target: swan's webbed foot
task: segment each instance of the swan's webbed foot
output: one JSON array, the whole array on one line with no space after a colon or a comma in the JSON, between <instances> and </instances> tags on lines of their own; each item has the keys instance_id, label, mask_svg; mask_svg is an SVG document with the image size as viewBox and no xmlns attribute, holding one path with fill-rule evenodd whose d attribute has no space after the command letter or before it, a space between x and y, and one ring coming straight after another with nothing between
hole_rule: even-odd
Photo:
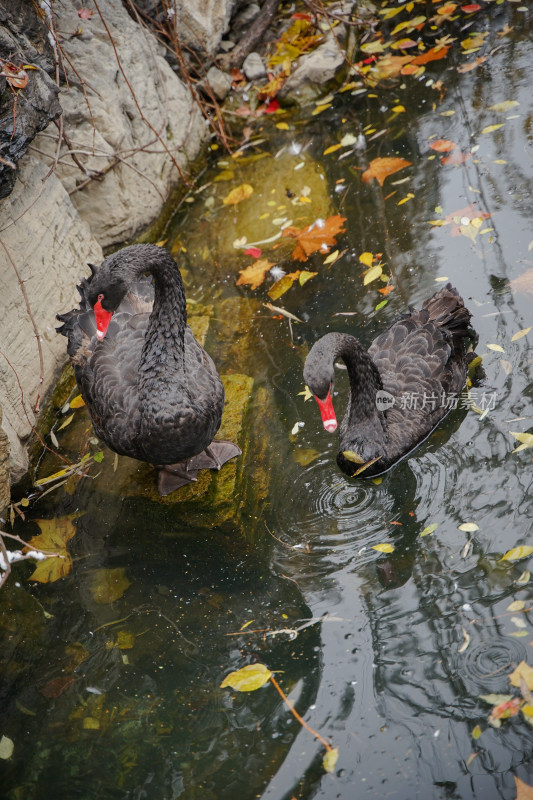
<instances>
[{"instance_id":1,"label":"swan's webbed foot","mask_svg":"<svg viewBox=\"0 0 533 800\"><path fill-rule=\"evenodd\" d=\"M242 454L241 449L233 443L225 440L213 440L209 446L199 454L189 459L187 463L189 469L215 469L219 470L228 460Z\"/></svg>"},{"instance_id":2,"label":"swan's webbed foot","mask_svg":"<svg viewBox=\"0 0 533 800\"><path fill-rule=\"evenodd\" d=\"M161 496L166 496L181 487L197 479L199 469L214 469L218 470L229 460L241 454L241 449L233 443L225 440L214 440L204 451L186 460L172 464L157 466L158 472L157 488Z\"/></svg>"},{"instance_id":3,"label":"swan's webbed foot","mask_svg":"<svg viewBox=\"0 0 533 800\"><path fill-rule=\"evenodd\" d=\"M157 488L161 496L166 496L181 487L189 483L197 480L198 469L188 469L189 461L184 461L173 464L158 466Z\"/></svg>"}]
</instances>

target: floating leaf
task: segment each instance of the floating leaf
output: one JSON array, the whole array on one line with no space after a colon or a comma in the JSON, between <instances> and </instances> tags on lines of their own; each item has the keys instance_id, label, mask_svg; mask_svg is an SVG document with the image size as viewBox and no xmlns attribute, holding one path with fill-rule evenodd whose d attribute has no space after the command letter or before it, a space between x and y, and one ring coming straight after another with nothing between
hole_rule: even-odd
<instances>
[{"instance_id":1,"label":"floating leaf","mask_svg":"<svg viewBox=\"0 0 533 800\"><path fill-rule=\"evenodd\" d=\"M527 557L533 553L533 547L528 545L523 545L511 549L504 554L500 560L501 561L513 561L520 560Z\"/></svg>"},{"instance_id":2,"label":"floating leaf","mask_svg":"<svg viewBox=\"0 0 533 800\"><path fill-rule=\"evenodd\" d=\"M482 734L482 730L480 726L476 725L472 731L471 735L474 740L475 740L479 739Z\"/></svg>"},{"instance_id":3,"label":"floating leaf","mask_svg":"<svg viewBox=\"0 0 533 800\"><path fill-rule=\"evenodd\" d=\"M463 637L463 642L460 647L459 647L457 652L460 654L464 652L468 647L470 643L471 639L470 635L467 632L463 626L462 628Z\"/></svg>"},{"instance_id":4,"label":"floating leaf","mask_svg":"<svg viewBox=\"0 0 533 800\"><path fill-rule=\"evenodd\" d=\"M293 284L300 276L300 271L296 271L296 272L285 275L273 284L271 288L268 292L268 296L273 300L279 299L287 290L291 288Z\"/></svg>"},{"instance_id":5,"label":"floating leaf","mask_svg":"<svg viewBox=\"0 0 533 800\"><path fill-rule=\"evenodd\" d=\"M70 408L76 409L85 406L85 402L81 394L79 394L71 400L69 404Z\"/></svg>"},{"instance_id":6,"label":"floating leaf","mask_svg":"<svg viewBox=\"0 0 533 800\"><path fill-rule=\"evenodd\" d=\"M48 698L57 698L62 694L76 682L76 678L72 676L60 676L49 681L40 691L42 695Z\"/></svg>"},{"instance_id":7,"label":"floating leaf","mask_svg":"<svg viewBox=\"0 0 533 800\"><path fill-rule=\"evenodd\" d=\"M526 683L528 690L533 691L533 668L523 660L522 660L508 677L512 686L520 687L522 679Z\"/></svg>"},{"instance_id":8,"label":"floating leaf","mask_svg":"<svg viewBox=\"0 0 533 800\"><path fill-rule=\"evenodd\" d=\"M530 571L525 570L519 577L516 581L516 584L520 585L524 585L528 583L530 579L531 576Z\"/></svg>"},{"instance_id":9,"label":"floating leaf","mask_svg":"<svg viewBox=\"0 0 533 800\"><path fill-rule=\"evenodd\" d=\"M519 611L523 610L525 607L525 602L521 600L517 600L512 602L511 602L509 606L508 605L507 610L512 612Z\"/></svg>"},{"instance_id":10,"label":"floating leaf","mask_svg":"<svg viewBox=\"0 0 533 800\"><path fill-rule=\"evenodd\" d=\"M299 283L303 286L308 281L314 277L318 274L317 272L313 272L306 270L301 270L298 279Z\"/></svg>"},{"instance_id":11,"label":"floating leaf","mask_svg":"<svg viewBox=\"0 0 533 800\"><path fill-rule=\"evenodd\" d=\"M513 697L511 694L506 694L508 695L491 693L486 695L480 695L479 698L490 705L495 706L500 705L503 703L509 702Z\"/></svg>"},{"instance_id":12,"label":"floating leaf","mask_svg":"<svg viewBox=\"0 0 533 800\"><path fill-rule=\"evenodd\" d=\"M334 771L339 755L338 748L332 748L327 750L323 758L323 767L326 773L331 773Z\"/></svg>"},{"instance_id":13,"label":"floating leaf","mask_svg":"<svg viewBox=\"0 0 533 800\"><path fill-rule=\"evenodd\" d=\"M440 139L432 142L429 145L430 148L438 152L449 152L457 148L457 144L452 141L444 139Z\"/></svg>"},{"instance_id":14,"label":"floating leaf","mask_svg":"<svg viewBox=\"0 0 533 800\"><path fill-rule=\"evenodd\" d=\"M503 101L489 106L489 110L500 112L506 112L517 106L519 106L519 102L515 100L509 100Z\"/></svg>"},{"instance_id":15,"label":"floating leaf","mask_svg":"<svg viewBox=\"0 0 533 800\"><path fill-rule=\"evenodd\" d=\"M533 268L527 270L518 277L510 281L510 286L514 291L518 290L519 291L528 293L533 294Z\"/></svg>"},{"instance_id":16,"label":"floating leaf","mask_svg":"<svg viewBox=\"0 0 533 800\"><path fill-rule=\"evenodd\" d=\"M336 237L345 230L343 223L347 220L342 215L334 215L325 220L319 219L302 229L291 226L284 228L281 236L293 238L297 240L297 244L292 254L293 258L299 261L306 261L311 254L318 251L329 254L330 246L336 244Z\"/></svg>"},{"instance_id":17,"label":"floating leaf","mask_svg":"<svg viewBox=\"0 0 533 800\"><path fill-rule=\"evenodd\" d=\"M385 299L381 301L375 306L375 311L377 311L381 310L384 306L388 304L388 299Z\"/></svg>"},{"instance_id":18,"label":"floating leaf","mask_svg":"<svg viewBox=\"0 0 533 800\"><path fill-rule=\"evenodd\" d=\"M307 466L317 459L320 455L319 451L313 449L309 449L299 448L293 452L294 461L302 466Z\"/></svg>"},{"instance_id":19,"label":"floating leaf","mask_svg":"<svg viewBox=\"0 0 533 800\"><path fill-rule=\"evenodd\" d=\"M224 680L220 685L220 688L230 687L238 691L244 692L257 690L267 683L273 673L263 664L259 663L245 666L239 670L228 674Z\"/></svg>"},{"instance_id":20,"label":"floating leaf","mask_svg":"<svg viewBox=\"0 0 533 800\"><path fill-rule=\"evenodd\" d=\"M58 431L63 429L69 425L72 421L74 417L74 414L70 414L57 429Z\"/></svg>"},{"instance_id":21,"label":"floating leaf","mask_svg":"<svg viewBox=\"0 0 533 800\"><path fill-rule=\"evenodd\" d=\"M497 123L499 124L494 124L487 126L481 130L481 133L484 134L491 133L503 127L504 123Z\"/></svg>"},{"instance_id":22,"label":"floating leaf","mask_svg":"<svg viewBox=\"0 0 533 800\"><path fill-rule=\"evenodd\" d=\"M519 447L515 448L512 452L518 452L529 447L533 446L533 434L525 432L517 432L509 431L509 433L515 437L521 443Z\"/></svg>"},{"instance_id":23,"label":"floating leaf","mask_svg":"<svg viewBox=\"0 0 533 800\"><path fill-rule=\"evenodd\" d=\"M259 259L251 265L242 270L239 270L240 275L235 285L249 285L252 290L254 290L260 286L263 282L267 272L274 266L274 262L270 262L266 259Z\"/></svg>"},{"instance_id":24,"label":"floating leaf","mask_svg":"<svg viewBox=\"0 0 533 800\"><path fill-rule=\"evenodd\" d=\"M411 63L416 66L424 65L430 62L444 58L447 54L450 48L449 46L441 46L437 45L424 53L414 58Z\"/></svg>"},{"instance_id":25,"label":"floating leaf","mask_svg":"<svg viewBox=\"0 0 533 800\"><path fill-rule=\"evenodd\" d=\"M360 465L364 464L365 460L358 454L351 450L344 450L343 453L344 458L349 461Z\"/></svg>"},{"instance_id":26,"label":"floating leaf","mask_svg":"<svg viewBox=\"0 0 533 800\"><path fill-rule=\"evenodd\" d=\"M458 529L465 532L474 532L479 530L479 526L477 524L473 523L462 523L462 524L458 526Z\"/></svg>"},{"instance_id":27,"label":"floating leaf","mask_svg":"<svg viewBox=\"0 0 533 800\"><path fill-rule=\"evenodd\" d=\"M231 190L227 196L223 200L224 205L236 205L249 198L253 194L254 190L250 184L245 183L238 186Z\"/></svg>"},{"instance_id":28,"label":"floating leaf","mask_svg":"<svg viewBox=\"0 0 533 800\"><path fill-rule=\"evenodd\" d=\"M371 267L373 262L373 254L370 252L363 252L359 257L359 261L368 267Z\"/></svg>"},{"instance_id":29,"label":"floating leaf","mask_svg":"<svg viewBox=\"0 0 533 800\"><path fill-rule=\"evenodd\" d=\"M387 177L408 166L412 166L412 162L402 158L396 157L379 157L374 159L370 162L369 167L362 175L363 182L368 183L374 178L379 182L380 186L383 186L384 181Z\"/></svg>"},{"instance_id":30,"label":"floating leaf","mask_svg":"<svg viewBox=\"0 0 533 800\"><path fill-rule=\"evenodd\" d=\"M530 332L531 328L532 327L527 327L527 328L519 330L511 337L511 341L514 342L525 336Z\"/></svg>"},{"instance_id":31,"label":"floating leaf","mask_svg":"<svg viewBox=\"0 0 533 800\"><path fill-rule=\"evenodd\" d=\"M134 646L136 637L134 633L130 631L119 631L117 635L116 644L119 649L123 650L128 649L132 649Z\"/></svg>"},{"instance_id":32,"label":"floating leaf","mask_svg":"<svg viewBox=\"0 0 533 800\"><path fill-rule=\"evenodd\" d=\"M504 353L505 352L503 348L499 345L498 344L490 343L491 344L487 344L487 348L493 351L498 352Z\"/></svg>"},{"instance_id":33,"label":"floating leaf","mask_svg":"<svg viewBox=\"0 0 533 800\"><path fill-rule=\"evenodd\" d=\"M324 265L328 265L333 263L338 259L339 255L339 250L335 250L327 256L324 260Z\"/></svg>"},{"instance_id":34,"label":"floating leaf","mask_svg":"<svg viewBox=\"0 0 533 800\"><path fill-rule=\"evenodd\" d=\"M14 749L14 742L8 737L3 734L0 740L0 759L7 760L12 756Z\"/></svg>"},{"instance_id":35,"label":"floating leaf","mask_svg":"<svg viewBox=\"0 0 533 800\"><path fill-rule=\"evenodd\" d=\"M82 514L78 512L71 515L51 520L36 520L42 533L31 538L24 550L26 552L33 549L57 554L56 558L52 557L39 561L29 580L45 583L54 582L67 575L70 571L72 564L72 560L67 550L67 543L77 533L73 522Z\"/></svg>"},{"instance_id":36,"label":"floating leaf","mask_svg":"<svg viewBox=\"0 0 533 800\"><path fill-rule=\"evenodd\" d=\"M430 534L434 532L438 527L438 523L431 523L431 524L427 526L421 531L420 536L422 537Z\"/></svg>"},{"instance_id":37,"label":"floating leaf","mask_svg":"<svg viewBox=\"0 0 533 800\"><path fill-rule=\"evenodd\" d=\"M330 146L323 151L323 155L327 155L332 153L335 152L342 147L342 144L338 143L337 144Z\"/></svg>"},{"instance_id":38,"label":"floating leaf","mask_svg":"<svg viewBox=\"0 0 533 800\"><path fill-rule=\"evenodd\" d=\"M386 553L390 553L394 551L394 549L395 549L393 545L388 543L382 543L384 544L380 544L372 546L372 549L374 549L380 552Z\"/></svg>"},{"instance_id":39,"label":"floating leaf","mask_svg":"<svg viewBox=\"0 0 533 800\"><path fill-rule=\"evenodd\" d=\"M381 276L382 272L382 265L377 265L371 268L365 273L363 284L367 285Z\"/></svg>"}]
</instances>

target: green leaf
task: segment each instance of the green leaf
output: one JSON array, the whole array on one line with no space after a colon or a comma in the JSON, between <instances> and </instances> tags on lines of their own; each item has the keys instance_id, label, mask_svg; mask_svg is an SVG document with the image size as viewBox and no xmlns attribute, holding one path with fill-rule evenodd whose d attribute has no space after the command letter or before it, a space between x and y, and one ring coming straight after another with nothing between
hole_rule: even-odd
<instances>
[{"instance_id":1,"label":"green leaf","mask_svg":"<svg viewBox=\"0 0 533 800\"><path fill-rule=\"evenodd\" d=\"M389 301L387 300L389 299L385 299L381 301L375 306L375 310L377 311L384 307Z\"/></svg>"},{"instance_id":2,"label":"green leaf","mask_svg":"<svg viewBox=\"0 0 533 800\"><path fill-rule=\"evenodd\" d=\"M430 534L434 532L438 527L438 523L431 523L431 524L427 526L421 531L420 536L422 537Z\"/></svg>"},{"instance_id":3,"label":"green leaf","mask_svg":"<svg viewBox=\"0 0 533 800\"><path fill-rule=\"evenodd\" d=\"M339 755L338 748L332 748L326 752L323 758L323 765L325 772L330 773L334 771Z\"/></svg>"},{"instance_id":4,"label":"green leaf","mask_svg":"<svg viewBox=\"0 0 533 800\"><path fill-rule=\"evenodd\" d=\"M101 451L99 451L93 454L93 460L98 463L102 462L104 457L104 453Z\"/></svg>"},{"instance_id":5,"label":"green leaf","mask_svg":"<svg viewBox=\"0 0 533 800\"><path fill-rule=\"evenodd\" d=\"M244 692L257 690L267 683L273 673L263 664L259 663L246 666L237 671L229 673L220 685L220 688L230 687L238 691Z\"/></svg>"},{"instance_id":6,"label":"green leaf","mask_svg":"<svg viewBox=\"0 0 533 800\"><path fill-rule=\"evenodd\" d=\"M476 725L472 731L472 738L475 740L479 739L482 734L482 730L480 726Z\"/></svg>"}]
</instances>

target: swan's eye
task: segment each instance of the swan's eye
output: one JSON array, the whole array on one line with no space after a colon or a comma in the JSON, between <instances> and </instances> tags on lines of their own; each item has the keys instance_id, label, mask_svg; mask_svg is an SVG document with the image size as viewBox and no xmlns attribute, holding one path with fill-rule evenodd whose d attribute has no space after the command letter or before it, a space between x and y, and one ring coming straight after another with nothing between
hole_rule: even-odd
<instances>
[{"instance_id":1,"label":"swan's eye","mask_svg":"<svg viewBox=\"0 0 533 800\"><path fill-rule=\"evenodd\" d=\"M98 295L98 301L100 301L101 302L104 298L104 293L103 295L102 293Z\"/></svg>"}]
</instances>

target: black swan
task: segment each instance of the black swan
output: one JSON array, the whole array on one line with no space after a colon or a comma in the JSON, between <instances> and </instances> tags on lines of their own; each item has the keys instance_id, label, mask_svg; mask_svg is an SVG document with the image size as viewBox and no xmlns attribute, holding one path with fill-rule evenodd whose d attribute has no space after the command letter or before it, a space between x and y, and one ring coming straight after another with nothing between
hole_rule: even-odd
<instances>
[{"instance_id":1,"label":"black swan","mask_svg":"<svg viewBox=\"0 0 533 800\"><path fill-rule=\"evenodd\" d=\"M340 358L346 363L350 385L350 393L347 410L340 426L340 445L337 462L341 470L349 475L375 476L384 472L424 440L454 406L453 399L458 397L465 384L468 368L469 357L466 352L465 338L471 336L469 325L471 316L457 290L448 284L424 302L421 310L413 309L375 339L366 352L355 337L341 333L327 333L312 346L304 365L304 380L318 402L324 427L329 431L336 430L337 424L332 401L335 359Z\"/></svg>"},{"instance_id":2,"label":"black swan","mask_svg":"<svg viewBox=\"0 0 533 800\"><path fill-rule=\"evenodd\" d=\"M220 426L224 402L224 389L213 361L195 339L186 321L186 304L183 284L177 264L165 249L151 244L141 244L127 247L106 258L98 268L89 265L93 274L78 287L81 296L80 307L57 317L64 324L56 330L68 338L68 353L74 366L77 383L88 409L97 435L114 451L155 465L158 469L158 487L160 494L166 495L196 478L199 468L217 468L242 451L234 443L212 440ZM143 273L151 273L154 283L143 277Z\"/></svg>"}]
</instances>

